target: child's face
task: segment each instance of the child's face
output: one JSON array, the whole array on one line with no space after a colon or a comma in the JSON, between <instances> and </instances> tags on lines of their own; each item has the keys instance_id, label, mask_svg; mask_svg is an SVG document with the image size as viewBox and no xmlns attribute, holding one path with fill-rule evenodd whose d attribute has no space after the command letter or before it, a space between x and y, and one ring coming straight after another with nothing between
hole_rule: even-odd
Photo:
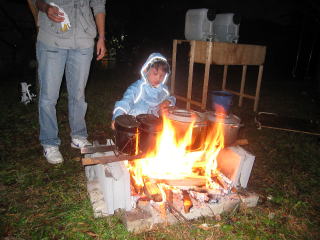
<instances>
[{"instance_id":1,"label":"child's face","mask_svg":"<svg viewBox=\"0 0 320 240\"><path fill-rule=\"evenodd\" d=\"M152 67L147 74L147 76L148 80L151 85L151 86L155 87L157 86L163 81L166 74L163 70L159 68L157 69L153 67Z\"/></svg>"}]
</instances>

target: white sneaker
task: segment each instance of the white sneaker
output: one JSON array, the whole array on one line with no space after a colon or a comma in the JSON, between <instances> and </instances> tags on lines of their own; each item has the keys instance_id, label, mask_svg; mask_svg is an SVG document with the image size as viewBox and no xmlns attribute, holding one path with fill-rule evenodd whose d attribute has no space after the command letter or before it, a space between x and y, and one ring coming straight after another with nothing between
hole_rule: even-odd
<instances>
[{"instance_id":1,"label":"white sneaker","mask_svg":"<svg viewBox=\"0 0 320 240\"><path fill-rule=\"evenodd\" d=\"M44 155L48 162L52 164L58 164L63 162L63 157L60 152L58 146L54 146L48 145L43 147L44 149Z\"/></svg>"},{"instance_id":2,"label":"white sneaker","mask_svg":"<svg viewBox=\"0 0 320 240\"><path fill-rule=\"evenodd\" d=\"M74 137L76 138L72 138L71 147L78 149L80 149L86 146L90 146L93 144L91 143L84 137Z\"/></svg>"}]
</instances>

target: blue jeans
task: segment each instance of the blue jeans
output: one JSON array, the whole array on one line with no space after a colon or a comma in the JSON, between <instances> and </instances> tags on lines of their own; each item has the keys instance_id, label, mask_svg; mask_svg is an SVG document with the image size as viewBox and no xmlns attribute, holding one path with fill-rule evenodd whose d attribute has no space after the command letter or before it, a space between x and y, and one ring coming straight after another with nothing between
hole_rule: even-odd
<instances>
[{"instance_id":1,"label":"blue jeans","mask_svg":"<svg viewBox=\"0 0 320 240\"><path fill-rule=\"evenodd\" d=\"M71 137L88 137L85 120L85 116L87 108L87 104L85 101L85 89L90 69L90 66L93 55L93 48L79 49L64 49L48 46L38 40L36 49L38 64L38 72L40 92L39 95L39 112L40 134L39 138L42 145L52 145L59 146L61 141L58 136L58 127L56 113L56 104L59 97L60 88L64 73L65 71L66 82L68 94L68 111L69 123L71 131Z\"/></svg>"}]
</instances>

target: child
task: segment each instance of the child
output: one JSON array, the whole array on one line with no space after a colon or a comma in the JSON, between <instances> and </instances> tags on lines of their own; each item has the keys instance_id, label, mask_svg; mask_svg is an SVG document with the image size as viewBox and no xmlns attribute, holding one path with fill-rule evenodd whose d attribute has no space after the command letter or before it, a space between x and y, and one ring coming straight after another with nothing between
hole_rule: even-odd
<instances>
[{"instance_id":1,"label":"child","mask_svg":"<svg viewBox=\"0 0 320 240\"><path fill-rule=\"evenodd\" d=\"M140 71L141 78L129 86L125 92L123 98L115 103L112 120L112 127L114 130L114 121L116 117L123 114L127 114L131 115L136 116L140 114L152 114L158 117L160 112L165 110L170 106L174 106L176 101L175 97L169 95L168 87L165 84L165 83L170 73L170 67L165 57L158 53L154 53L150 55Z\"/></svg>"}]
</instances>

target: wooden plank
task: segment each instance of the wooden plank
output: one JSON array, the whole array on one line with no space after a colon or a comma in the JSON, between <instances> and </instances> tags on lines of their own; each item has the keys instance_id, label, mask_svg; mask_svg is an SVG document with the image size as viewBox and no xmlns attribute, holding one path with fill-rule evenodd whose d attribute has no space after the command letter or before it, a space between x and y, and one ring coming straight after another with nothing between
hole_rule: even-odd
<instances>
[{"instance_id":1,"label":"wooden plank","mask_svg":"<svg viewBox=\"0 0 320 240\"><path fill-rule=\"evenodd\" d=\"M226 88L227 74L228 69L228 65L224 65L223 77L222 86L222 90L224 90L225 92Z\"/></svg>"},{"instance_id":2,"label":"wooden plank","mask_svg":"<svg viewBox=\"0 0 320 240\"><path fill-rule=\"evenodd\" d=\"M176 63L177 47L177 42L178 42L177 40L173 40L173 45L172 62L172 67L171 65L172 69L171 82L171 88L170 90L173 95L175 91L175 84L176 68Z\"/></svg>"},{"instance_id":3,"label":"wooden plank","mask_svg":"<svg viewBox=\"0 0 320 240\"><path fill-rule=\"evenodd\" d=\"M264 64L265 56L266 52L266 48L265 46L245 44L240 44L221 42L213 42L213 48L212 59L211 64L222 65L260 65ZM196 41L195 58L194 62L201 63L205 64L206 60L205 58L205 54L207 46L206 45L210 42L202 41Z\"/></svg>"},{"instance_id":4,"label":"wooden plank","mask_svg":"<svg viewBox=\"0 0 320 240\"><path fill-rule=\"evenodd\" d=\"M226 91L227 91L235 95L241 96L240 95L240 93L232 90L226 89ZM255 99L255 96L250 95L246 94L241 95L245 98L254 99Z\"/></svg>"},{"instance_id":5,"label":"wooden plank","mask_svg":"<svg viewBox=\"0 0 320 240\"><path fill-rule=\"evenodd\" d=\"M242 68L242 73L241 82L240 91L239 104L240 108L242 106L244 93L245 85L246 77L247 67L245 64Z\"/></svg>"},{"instance_id":6,"label":"wooden plank","mask_svg":"<svg viewBox=\"0 0 320 240\"><path fill-rule=\"evenodd\" d=\"M264 66L262 65L259 66L258 78L257 82L256 91L254 105L254 112L257 112L259 100L260 98L260 92L262 77Z\"/></svg>"},{"instance_id":7,"label":"wooden plank","mask_svg":"<svg viewBox=\"0 0 320 240\"><path fill-rule=\"evenodd\" d=\"M191 45L190 52L189 67L188 80L187 99L191 99L192 95L192 90L193 72L194 61L195 47L195 41L191 41L190 43ZM188 109L186 110L190 110L190 102L187 102L186 108Z\"/></svg>"},{"instance_id":8,"label":"wooden plank","mask_svg":"<svg viewBox=\"0 0 320 240\"><path fill-rule=\"evenodd\" d=\"M203 86L202 99L202 104L201 108L203 111L206 107L207 99L208 85L209 79L210 67L211 63L210 63L212 51L212 42L210 42L207 44L206 57L205 70Z\"/></svg>"},{"instance_id":9,"label":"wooden plank","mask_svg":"<svg viewBox=\"0 0 320 240\"><path fill-rule=\"evenodd\" d=\"M202 106L202 103L194 100L188 99L184 97L180 96L176 94L173 95L179 100L181 100L185 102L191 102L189 103L200 107Z\"/></svg>"},{"instance_id":10,"label":"wooden plank","mask_svg":"<svg viewBox=\"0 0 320 240\"><path fill-rule=\"evenodd\" d=\"M212 63L219 65L260 65L264 64L265 57L266 51L266 47L264 46L244 44L225 43L221 42L215 42L214 44L212 58Z\"/></svg>"},{"instance_id":11,"label":"wooden plank","mask_svg":"<svg viewBox=\"0 0 320 240\"><path fill-rule=\"evenodd\" d=\"M187 177L179 179L154 179L156 182L163 183L173 186L203 186L206 184L207 180L207 178L203 176L194 176L190 177Z\"/></svg>"},{"instance_id":12,"label":"wooden plank","mask_svg":"<svg viewBox=\"0 0 320 240\"><path fill-rule=\"evenodd\" d=\"M132 161L141 159L145 156L142 154L135 155L131 156L127 155L122 154L124 155L114 156L105 156L89 158L82 158L82 165L90 165L101 164L105 164L115 162L129 160L127 161Z\"/></svg>"}]
</instances>

